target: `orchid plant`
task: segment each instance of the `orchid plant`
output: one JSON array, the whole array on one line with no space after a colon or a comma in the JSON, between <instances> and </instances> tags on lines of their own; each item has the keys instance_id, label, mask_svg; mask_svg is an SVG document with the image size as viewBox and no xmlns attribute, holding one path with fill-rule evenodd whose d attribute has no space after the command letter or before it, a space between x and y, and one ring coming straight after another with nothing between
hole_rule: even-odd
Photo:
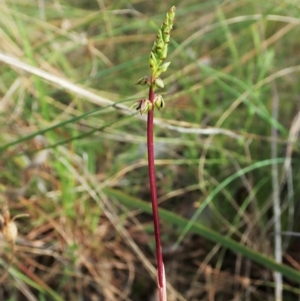
<instances>
[{"instance_id":1,"label":"orchid plant","mask_svg":"<svg viewBox=\"0 0 300 301\"><path fill-rule=\"evenodd\" d=\"M147 113L147 139L148 161L149 180L151 193L152 208L155 237L156 247L157 269L157 282L159 294L159 301L167 301L165 274L162 254L162 250L160 232L159 214L158 209L157 195L155 171L154 158L153 126L154 112L156 107L159 111L165 107L165 102L162 96L155 93L155 88L164 88L164 84L160 76L165 72L170 64L170 62L165 62L167 55L170 38L170 33L172 29L176 10L174 5L167 13L164 21L158 32L156 40L153 45L150 55L149 62L151 70L151 74L150 78L147 76L140 78L136 84L149 86L149 91L148 98L142 99L133 105L141 114Z\"/></svg>"}]
</instances>

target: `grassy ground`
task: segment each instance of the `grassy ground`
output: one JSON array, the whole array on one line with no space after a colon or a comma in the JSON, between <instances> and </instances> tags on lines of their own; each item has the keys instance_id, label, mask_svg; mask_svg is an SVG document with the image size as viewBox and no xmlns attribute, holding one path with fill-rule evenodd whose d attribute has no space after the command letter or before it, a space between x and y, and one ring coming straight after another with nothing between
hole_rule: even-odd
<instances>
[{"instance_id":1,"label":"grassy ground","mask_svg":"<svg viewBox=\"0 0 300 301\"><path fill-rule=\"evenodd\" d=\"M1 239L1 274L7 269L13 252L14 258L6 278L0 286L0 300L149 300L156 301L154 239L150 210L145 141L145 117L126 109L146 94L133 84L149 72L148 59L157 28L171 4L177 5L177 14L169 52L172 63L164 77L166 109L156 113L156 148L158 188L162 211L162 230L169 300L279 300L281 284L284 301L299 300L300 263L298 238L289 234L299 231L299 112L300 6L298 1L198 1L188 0L169 3L145 1L51 1L7 0L0 3L0 50L1 72L0 92L1 156L0 166L1 208L8 204L11 216L30 214L17 220L19 232L15 247ZM284 265L274 262L275 252L280 257L281 250ZM282 244L274 243L274 237L282 237ZM281 218L274 218L279 207Z\"/></svg>"}]
</instances>

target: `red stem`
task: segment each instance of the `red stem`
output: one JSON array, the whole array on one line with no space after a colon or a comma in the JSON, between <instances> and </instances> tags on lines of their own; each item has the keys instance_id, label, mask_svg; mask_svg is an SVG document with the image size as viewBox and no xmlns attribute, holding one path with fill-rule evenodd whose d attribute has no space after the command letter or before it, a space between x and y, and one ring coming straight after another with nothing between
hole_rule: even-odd
<instances>
[{"instance_id":1,"label":"red stem","mask_svg":"<svg viewBox=\"0 0 300 301\"><path fill-rule=\"evenodd\" d=\"M157 265L158 275L158 281L159 287L163 287L163 281L164 277L163 264L162 249L161 245L160 230L159 216L158 207L156 185L155 169L154 160L154 154L153 131L154 106L154 93L153 86L151 81L149 92L149 101L153 104L153 108L148 111L147 128L147 139L148 161L149 179L150 185L152 206L152 210L154 227L155 234L156 248Z\"/></svg>"}]
</instances>

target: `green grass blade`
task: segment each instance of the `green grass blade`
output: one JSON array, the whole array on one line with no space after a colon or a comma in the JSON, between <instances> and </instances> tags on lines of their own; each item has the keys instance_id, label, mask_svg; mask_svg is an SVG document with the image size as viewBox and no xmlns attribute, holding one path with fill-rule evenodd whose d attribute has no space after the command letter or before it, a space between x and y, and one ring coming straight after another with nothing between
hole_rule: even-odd
<instances>
[{"instance_id":1,"label":"green grass blade","mask_svg":"<svg viewBox=\"0 0 300 301\"><path fill-rule=\"evenodd\" d=\"M275 159L271 159L257 162L251 165L239 170L235 173L227 178L216 187L207 197L201 204L192 217L189 222L184 229L177 242L178 245L181 241L182 241L184 237L189 231L192 225L197 219L206 206L213 200L216 195L220 192L229 184L236 179L240 178L243 175L247 173L256 169L271 165L275 163L279 164L284 162L284 158L279 158Z\"/></svg>"},{"instance_id":2,"label":"green grass blade","mask_svg":"<svg viewBox=\"0 0 300 301\"><path fill-rule=\"evenodd\" d=\"M282 275L295 281L300 281L300 272L286 265L277 263L274 259L262 254L247 247L237 242L230 238L216 232L196 222L190 226L190 232L196 234L200 235L205 238L216 243L218 243L234 252L242 255L260 264L265 267L278 272L282 273ZM151 204L136 198L114 189L106 188L103 191L109 196L115 198L127 206L141 209L145 212L150 214L152 213ZM187 226L189 222L187 219L183 218L176 214L171 212L164 209L160 209L159 211L162 219L166 222L170 223L179 227L183 229Z\"/></svg>"},{"instance_id":3,"label":"green grass blade","mask_svg":"<svg viewBox=\"0 0 300 301\"><path fill-rule=\"evenodd\" d=\"M45 134L45 133L68 124L77 122L78 121L89 116L96 114L100 111L104 110L111 106L110 104L109 106L98 108L74 117L55 124L46 128L40 130L32 133L19 139L17 139L4 145L0 146L0 152L4 151L8 148L33 138L39 135L41 135ZM119 122L119 120L114 120L114 121L99 128L93 130L88 133L89 134L90 134L96 131L100 130L113 124ZM84 137L88 134L87 133L83 133L79 138ZM64 141L67 142L73 140L73 138ZM125 118L131 117L131 115L126 115ZM63 143L58 143L59 145ZM74 139L78 139L77 137Z\"/></svg>"},{"instance_id":4,"label":"green grass blade","mask_svg":"<svg viewBox=\"0 0 300 301\"><path fill-rule=\"evenodd\" d=\"M50 287L46 286L43 287L16 269L15 269L11 267L10 269L10 273L12 276L17 278L33 288L40 292L44 294L47 294L52 297L52 300L59 301L66 301L61 297L53 290Z\"/></svg>"}]
</instances>

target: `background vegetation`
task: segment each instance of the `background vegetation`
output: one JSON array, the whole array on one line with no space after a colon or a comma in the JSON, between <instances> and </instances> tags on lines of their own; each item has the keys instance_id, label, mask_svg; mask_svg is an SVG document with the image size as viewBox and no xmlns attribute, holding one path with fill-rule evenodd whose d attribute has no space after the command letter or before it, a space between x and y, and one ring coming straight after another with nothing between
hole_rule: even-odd
<instances>
[{"instance_id":1,"label":"background vegetation","mask_svg":"<svg viewBox=\"0 0 300 301\"><path fill-rule=\"evenodd\" d=\"M299 300L300 263L298 238L290 234L299 231L299 116L300 5L297 0L237 1L140 1L2 0L0 4L0 50L1 72L0 91L1 207L8 203L12 216L27 212L30 217L17 220L19 233L14 252L14 260L7 277L0 287L0 300L155 300L154 238L151 219L145 141L145 118L126 108L147 94L133 84L149 72L148 59L157 29L171 5L177 5L176 21L169 49L171 64L164 78L166 109L156 113L156 156L158 187L161 205L163 241L170 300L274 300L274 270L283 273L283 300ZM281 213L283 265L274 262L274 200L279 202ZM5 270L12 251L10 245L1 240L1 274Z\"/></svg>"}]
</instances>

